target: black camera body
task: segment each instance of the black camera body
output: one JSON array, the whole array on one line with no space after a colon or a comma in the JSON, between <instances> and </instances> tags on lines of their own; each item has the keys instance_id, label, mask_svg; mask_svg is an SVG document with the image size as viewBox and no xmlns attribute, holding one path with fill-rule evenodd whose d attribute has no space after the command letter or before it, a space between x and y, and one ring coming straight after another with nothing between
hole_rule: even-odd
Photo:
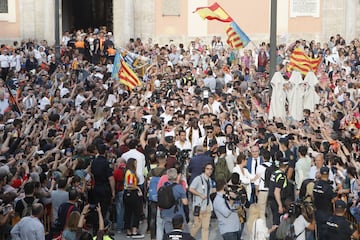
<instances>
[{"instance_id":1,"label":"black camera body","mask_svg":"<svg viewBox=\"0 0 360 240\"><path fill-rule=\"evenodd\" d=\"M246 191L243 185L227 185L225 188L225 194L223 195L226 200L230 200L239 201L240 205L247 205L247 196ZM231 197L230 192L231 194L231 192L235 194L235 197Z\"/></svg>"}]
</instances>

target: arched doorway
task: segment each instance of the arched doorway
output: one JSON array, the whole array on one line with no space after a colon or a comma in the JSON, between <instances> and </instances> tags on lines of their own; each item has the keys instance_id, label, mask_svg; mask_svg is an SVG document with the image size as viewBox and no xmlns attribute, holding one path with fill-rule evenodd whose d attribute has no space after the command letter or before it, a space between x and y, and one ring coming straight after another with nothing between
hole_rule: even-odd
<instances>
[{"instance_id":1,"label":"arched doorway","mask_svg":"<svg viewBox=\"0 0 360 240\"><path fill-rule=\"evenodd\" d=\"M102 26L106 26L108 30L112 31L113 23L113 0L62 0L62 31L72 31L75 29L85 29L92 28Z\"/></svg>"}]
</instances>

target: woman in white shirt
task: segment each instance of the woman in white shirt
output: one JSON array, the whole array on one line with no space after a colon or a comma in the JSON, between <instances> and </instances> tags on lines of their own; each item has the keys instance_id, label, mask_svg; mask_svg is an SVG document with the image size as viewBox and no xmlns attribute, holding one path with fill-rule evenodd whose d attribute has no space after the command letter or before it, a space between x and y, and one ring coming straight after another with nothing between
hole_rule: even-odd
<instances>
[{"instance_id":1,"label":"woman in white shirt","mask_svg":"<svg viewBox=\"0 0 360 240\"><path fill-rule=\"evenodd\" d=\"M274 226L270 229L267 228L265 220L262 217L261 219L260 208L258 204L252 204L249 209L249 217L247 222L247 226L249 234L250 240L265 240L271 235L269 234L275 230L276 230L277 226Z\"/></svg>"},{"instance_id":2,"label":"woman in white shirt","mask_svg":"<svg viewBox=\"0 0 360 240\"><path fill-rule=\"evenodd\" d=\"M240 153L237 158L236 165L233 170L233 172L235 172L239 174L241 183L242 184L245 186L247 194L248 199L250 202L251 194L251 183L255 182L259 177L260 176L254 175L249 173L248 169L246 167L247 163L247 159L245 155L241 153Z\"/></svg>"}]
</instances>

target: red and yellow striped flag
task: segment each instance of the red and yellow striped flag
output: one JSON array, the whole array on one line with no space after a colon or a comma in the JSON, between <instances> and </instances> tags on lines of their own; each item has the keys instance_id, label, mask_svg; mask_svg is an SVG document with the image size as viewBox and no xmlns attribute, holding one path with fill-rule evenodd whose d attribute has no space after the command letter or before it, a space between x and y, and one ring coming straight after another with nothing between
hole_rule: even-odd
<instances>
[{"instance_id":1,"label":"red and yellow striped flag","mask_svg":"<svg viewBox=\"0 0 360 240\"><path fill-rule=\"evenodd\" d=\"M290 62L288 66L288 71L290 72L294 70L301 72L301 74L305 75L310 71L317 72L318 67L321 61L321 58L311 58L305 54L305 52L301 49L296 47L290 57Z\"/></svg>"},{"instance_id":2,"label":"red and yellow striped flag","mask_svg":"<svg viewBox=\"0 0 360 240\"><path fill-rule=\"evenodd\" d=\"M198 13L203 19L213 20L217 20L223 22L232 22L233 20L218 3L215 2L215 3L210 6L206 7L198 7L194 12Z\"/></svg>"},{"instance_id":3,"label":"red and yellow striped flag","mask_svg":"<svg viewBox=\"0 0 360 240\"><path fill-rule=\"evenodd\" d=\"M122 57L120 60L120 68L118 74L118 75L120 82L124 84L131 90L135 87L141 84L141 83L135 72L130 68L124 60Z\"/></svg>"}]
</instances>

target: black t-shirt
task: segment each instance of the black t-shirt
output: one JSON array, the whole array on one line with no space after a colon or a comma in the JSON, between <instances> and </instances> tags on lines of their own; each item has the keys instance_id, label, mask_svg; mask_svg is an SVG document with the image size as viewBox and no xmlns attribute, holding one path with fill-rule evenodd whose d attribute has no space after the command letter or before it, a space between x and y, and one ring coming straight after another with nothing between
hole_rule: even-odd
<instances>
[{"instance_id":1,"label":"black t-shirt","mask_svg":"<svg viewBox=\"0 0 360 240\"><path fill-rule=\"evenodd\" d=\"M281 199L284 200L286 196L285 197L284 191L287 186L288 183L287 178L284 172L279 169L278 169L271 175L269 185L269 193L268 197L274 199L275 199L274 192L275 188L280 188L281 190Z\"/></svg>"},{"instance_id":2,"label":"black t-shirt","mask_svg":"<svg viewBox=\"0 0 360 240\"><path fill-rule=\"evenodd\" d=\"M196 240L189 234L191 233L187 233L180 231L182 230L173 230L172 232L165 234L163 240Z\"/></svg>"},{"instance_id":3,"label":"black t-shirt","mask_svg":"<svg viewBox=\"0 0 360 240\"><path fill-rule=\"evenodd\" d=\"M20 217L24 217L22 216L23 214L23 210L24 212L25 207L22 200L20 199L19 199L16 204L15 207L15 211ZM27 197L23 198L24 201L30 208L34 202L36 198L32 196L31 197ZM36 201L39 202L39 201L40 200Z\"/></svg>"},{"instance_id":4,"label":"black t-shirt","mask_svg":"<svg viewBox=\"0 0 360 240\"><path fill-rule=\"evenodd\" d=\"M348 221L342 216L337 216L335 215L330 217L326 223L327 229L327 239L330 240L349 240L351 236L355 231L355 228L353 224Z\"/></svg>"},{"instance_id":5,"label":"black t-shirt","mask_svg":"<svg viewBox=\"0 0 360 240\"><path fill-rule=\"evenodd\" d=\"M313 190L314 204L317 210L326 213L331 214L333 205L332 204L332 200L335 196L336 198L336 194L333 190L332 187L329 183L329 182L322 180L318 180L320 181L316 181Z\"/></svg>"},{"instance_id":6,"label":"black t-shirt","mask_svg":"<svg viewBox=\"0 0 360 240\"><path fill-rule=\"evenodd\" d=\"M92 173L94 177L95 187L97 186L99 187L110 188L110 186L108 178L112 176L112 170L109 166L108 160L103 156L97 156L93 161L91 167L91 173Z\"/></svg>"}]
</instances>

